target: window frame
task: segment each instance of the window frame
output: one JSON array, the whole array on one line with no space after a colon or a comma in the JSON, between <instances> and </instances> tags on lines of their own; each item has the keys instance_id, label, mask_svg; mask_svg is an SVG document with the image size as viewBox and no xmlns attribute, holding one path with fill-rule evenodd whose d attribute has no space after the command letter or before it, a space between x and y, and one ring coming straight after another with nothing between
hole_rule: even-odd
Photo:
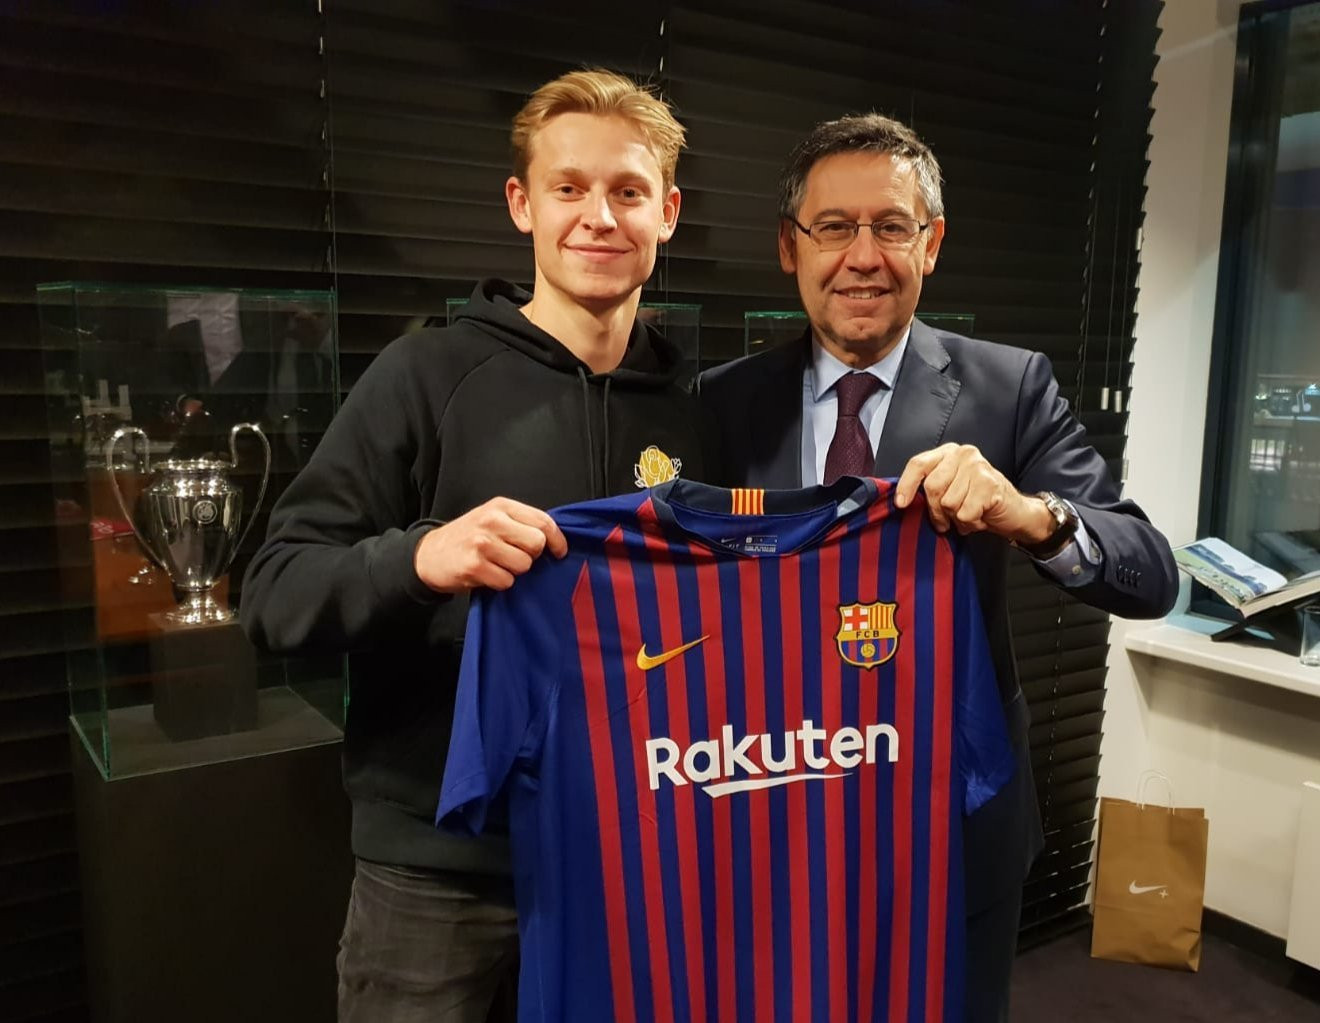
<instances>
[{"instance_id":1,"label":"window frame","mask_svg":"<svg viewBox=\"0 0 1320 1023\"><path fill-rule=\"evenodd\" d=\"M1266 252L1268 207L1259 200L1270 193L1281 118L1272 101L1285 74L1289 21L1276 16L1300 7L1320 7L1320 0L1263 0L1243 5L1239 15L1220 246L1197 520L1197 536L1224 536L1228 513L1230 463L1234 456L1234 426L1242 413L1243 391L1241 385L1250 358L1249 317ZM1238 617L1228 604L1200 584L1193 583L1189 611L1229 621Z\"/></svg>"}]
</instances>

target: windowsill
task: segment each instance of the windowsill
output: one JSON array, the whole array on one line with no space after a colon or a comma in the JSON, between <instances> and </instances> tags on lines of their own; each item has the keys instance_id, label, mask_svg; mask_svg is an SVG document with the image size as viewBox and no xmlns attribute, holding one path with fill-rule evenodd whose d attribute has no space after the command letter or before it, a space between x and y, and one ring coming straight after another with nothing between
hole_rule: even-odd
<instances>
[{"instance_id":1,"label":"windowsill","mask_svg":"<svg viewBox=\"0 0 1320 1023\"><path fill-rule=\"evenodd\" d=\"M1231 641L1215 642L1206 634L1187 627L1166 622L1149 627L1129 630L1124 637L1124 648L1131 652L1178 662L1286 689L1320 698L1320 667L1302 666L1296 656L1265 647ZM1184 620L1182 616L1176 616L1168 622Z\"/></svg>"}]
</instances>

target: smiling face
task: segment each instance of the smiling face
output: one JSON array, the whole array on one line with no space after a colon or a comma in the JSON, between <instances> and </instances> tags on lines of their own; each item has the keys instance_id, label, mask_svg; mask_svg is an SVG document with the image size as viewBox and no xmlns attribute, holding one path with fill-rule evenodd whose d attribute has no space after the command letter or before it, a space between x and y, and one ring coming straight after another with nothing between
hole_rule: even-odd
<instances>
[{"instance_id":1,"label":"smiling face","mask_svg":"<svg viewBox=\"0 0 1320 1023\"><path fill-rule=\"evenodd\" d=\"M796 275L801 300L818 341L837 358L858 369L873 364L893 349L913 319L924 276L933 272L944 232L944 219L938 217L904 249L882 248L864 227L846 250L824 251L789 221L780 222L779 251L783 271ZM885 153L854 151L825 156L810 169L797 219L804 226L829 219L869 222L892 217L910 217L924 223L928 217L917 188L917 179L909 163Z\"/></svg>"},{"instance_id":2,"label":"smiling face","mask_svg":"<svg viewBox=\"0 0 1320 1023\"><path fill-rule=\"evenodd\" d=\"M568 112L552 118L534 134L525 181L511 176L505 187L511 217L519 230L532 235L536 266L535 302L570 302L600 312L630 300L635 303L654 266L658 242L668 241L675 228L680 200L678 188L664 188L660 165L641 131L625 118Z\"/></svg>"}]
</instances>

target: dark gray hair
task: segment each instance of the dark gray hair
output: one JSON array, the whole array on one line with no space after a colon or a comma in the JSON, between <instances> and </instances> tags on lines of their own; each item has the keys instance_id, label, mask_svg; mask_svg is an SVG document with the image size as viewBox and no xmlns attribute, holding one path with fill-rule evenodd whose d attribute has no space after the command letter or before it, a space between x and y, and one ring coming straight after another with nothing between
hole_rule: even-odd
<instances>
[{"instance_id":1,"label":"dark gray hair","mask_svg":"<svg viewBox=\"0 0 1320 1023\"><path fill-rule=\"evenodd\" d=\"M808 174L814 165L825 157L848 152L868 152L889 155L910 162L916 175L918 191L930 218L942 216L941 171L934 154L913 130L901 122L877 113L848 116L818 124L809 135L795 146L780 177L778 191L780 218L795 218L803 202Z\"/></svg>"}]
</instances>

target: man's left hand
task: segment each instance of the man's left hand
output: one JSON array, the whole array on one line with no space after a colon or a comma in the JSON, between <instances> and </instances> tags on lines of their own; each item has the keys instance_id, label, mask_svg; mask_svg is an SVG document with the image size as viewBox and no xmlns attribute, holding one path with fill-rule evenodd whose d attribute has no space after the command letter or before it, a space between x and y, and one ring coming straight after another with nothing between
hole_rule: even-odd
<instances>
[{"instance_id":1,"label":"man's left hand","mask_svg":"<svg viewBox=\"0 0 1320 1023\"><path fill-rule=\"evenodd\" d=\"M931 521L937 531L943 533L952 528L960 534L987 532L1026 546L1042 543L1054 533L1055 523L1043 500L1023 494L973 446L949 443L913 456L906 465L896 487L895 503L900 509L908 506L919 488L925 491Z\"/></svg>"}]
</instances>

